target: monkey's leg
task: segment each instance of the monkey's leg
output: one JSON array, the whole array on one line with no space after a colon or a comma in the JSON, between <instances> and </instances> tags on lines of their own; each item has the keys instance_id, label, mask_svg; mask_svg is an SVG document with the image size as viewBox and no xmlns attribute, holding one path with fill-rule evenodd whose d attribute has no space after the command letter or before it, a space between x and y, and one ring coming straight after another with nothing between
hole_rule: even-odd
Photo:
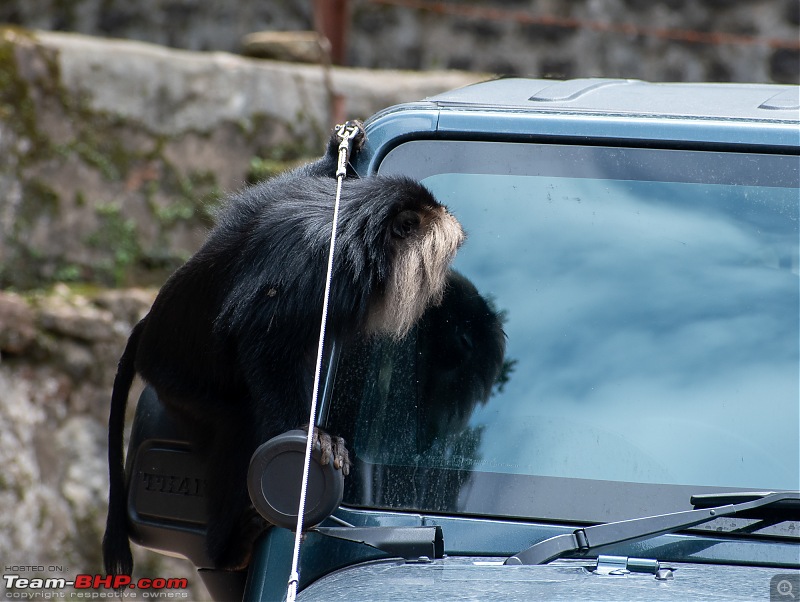
<instances>
[{"instance_id":1,"label":"monkey's leg","mask_svg":"<svg viewBox=\"0 0 800 602\"><path fill-rule=\"evenodd\" d=\"M249 561L254 541L267 526L266 522L252 510L245 482L250 459L258 444L257 439L249 425L251 421L245 418L243 413L232 413L227 424L221 424L215 434L209 455L208 482L208 503L209 517L206 541L208 553L216 568L232 570L245 568Z\"/></svg>"}]
</instances>

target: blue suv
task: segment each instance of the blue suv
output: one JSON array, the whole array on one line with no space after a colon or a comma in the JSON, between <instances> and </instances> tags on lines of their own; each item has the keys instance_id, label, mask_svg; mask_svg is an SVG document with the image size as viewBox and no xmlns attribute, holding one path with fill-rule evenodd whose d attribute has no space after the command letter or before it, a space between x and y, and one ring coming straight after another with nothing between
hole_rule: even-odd
<instances>
[{"instance_id":1,"label":"blue suv","mask_svg":"<svg viewBox=\"0 0 800 602\"><path fill-rule=\"evenodd\" d=\"M463 225L469 237L459 252L442 305L431 310L403 341L373 340L331 350L318 424L346 439L355 466L301 547L299 600L586 600L793 599L800 594L800 254L800 87L732 84L663 84L601 79L562 81L503 78L384 110L366 123L368 141L354 161L358 174L404 174L423 182ZM273 527L260 539L247 574L231 575L204 569L202 504L137 486L136 473L147 455L166 472L202 476L202 469L162 418L158 401L148 389L140 400L128 459L132 529L141 544L182 554L199 566L211 593L219 599L280 600L285 595L294 537L288 529Z\"/></svg>"}]
</instances>

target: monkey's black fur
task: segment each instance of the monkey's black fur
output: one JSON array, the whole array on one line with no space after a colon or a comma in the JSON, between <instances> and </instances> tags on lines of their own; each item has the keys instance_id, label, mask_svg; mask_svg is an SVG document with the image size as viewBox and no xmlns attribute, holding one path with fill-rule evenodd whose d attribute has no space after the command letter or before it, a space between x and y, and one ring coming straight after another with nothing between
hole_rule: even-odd
<instances>
[{"instance_id":1,"label":"monkey's black fur","mask_svg":"<svg viewBox=\"0 0 800 602\"><path fill-rule=\"evenodd\" d=\"M506 340L501 317L478 291L472 282L456 271L450 271L441 304L428 309L420 320L417 329L417 389L420 416L419 451L423 452L438 438L460 434L466 427L476 407L487 403L501 372L505 355Z\"/></svg>"},{"instance_id":2,"label":"monkey's black fur","mask_svg":"<svg viewBox=\"0 0 800 602\"><path fill-rule=\"evenodd\" d=\"M314 163L251 188L232 198L202 248L166 281L147 316L135 326L118 366L112 395L109 425L109 512L103 550L107 573L130 574L133 564L128 540L123 460L123 427L128 390L136 373L153 386L166 407L193 432L193 444L208 457L209 522L206 547L217 568L239 568L247 563L250 544L258 533L242 533L250 514L245 482L249 459L257 446L277 434L307 423L322 305L334 197L337 138L333 136L325 156ZM362 178L347 178L343 187L326 337L344 338L382 331L378 309L387 294L394 294L390 281L397 262L417 240L427 238L436 223L449 220L444 237L448 243L429 246L442 260L441 277L464 235L457 223L421 184L399 176ZM334 440L333 456L339 464L349 462L341 440ZM435 283L426 304L441 294L442 285ZM363 131L355 145L363 144Z\"/></svg>"}]
</instances>

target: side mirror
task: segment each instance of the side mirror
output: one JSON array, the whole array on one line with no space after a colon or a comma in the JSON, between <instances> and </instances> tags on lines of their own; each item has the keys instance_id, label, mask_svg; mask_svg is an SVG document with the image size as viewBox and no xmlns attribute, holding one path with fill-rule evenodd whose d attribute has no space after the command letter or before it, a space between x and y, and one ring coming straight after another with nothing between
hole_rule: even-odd
<instances>
[{"instance_id":1,"label":"side mirror","mask_svg":"<svg viewBox=\"0 0 800 602\"><path fill-rule=\"evenodd\" d=\"M247 480L249 495L256 509L269 523L294 531L296 526L304 463L307 434L304 430L297 429L278 435L260 446L251 457ZM342 501L344 486L344 477L340 469L335 469L332 462L325 465L320 463L321 454L320 450L312 450L312 460L310 464L303 524L305 530L321 523L333 513Z\"/></svg>"}]
</instances>

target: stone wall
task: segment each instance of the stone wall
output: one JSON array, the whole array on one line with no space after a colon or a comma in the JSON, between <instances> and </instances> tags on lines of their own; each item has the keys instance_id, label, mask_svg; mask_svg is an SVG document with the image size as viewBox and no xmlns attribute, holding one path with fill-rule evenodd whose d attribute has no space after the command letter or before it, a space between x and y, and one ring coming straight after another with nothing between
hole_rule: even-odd
<instances>
[{"instance_id":1,"label":"stone wall","mask_svg":"<svg viewBox=\"0 0 800 602\"><path fill-rule=\"evenodd\" d=\"M565 79L579 77L619 77L658 81L798 82L800 75L798 43L799 0L670 0L658 2L647 0L540 0L427 2L440 5L444 13L407 9L389 0L381 2L354 2L351 58L367 66L380 67L390 65L403 68L445 68L479 70L508 75L519 75ZM715 32L735 35L732 41L702 35ZM792 48L772 48L766 40L783 40ZM699 34L693 37L706 42L689 42L692 32Z\"/></svg>"},{"instance_id":2,"label":"stone wall","mask_svg":"<svg viewBox=\"0 0 800 602\"><path fill-rule=\"evenodd\" d=\"M14 571L21 576L74 579L77 574L103 572L99 543L103 535L108 482L105 439L108 397L114 374L114 357L120 353L132 325L147 311L156 291L146 289L75 291L62 284L47 293L16 294L0 291L0 462L0 556L5 566L40 566L45 570ZM193 599L201 599L205 592L189 563L168 559L137 548L137 575L188 577ZM4 582L0 584L0 598L4 598Z\"/></svg>"},{"instance_id":3,"label":"stone wall","mask_svg":"<svg viewBox=\"0 0 800 602\"><path fill-rule=\"evenodd\" d=\"M401 0L350 0L349 65L372 68L429 69L450 68L532 76L564 78L594 76L639 78L654 81L724 81L797 83L800 76L800 55L797 44L800 4L797 0L596 0L427 0L418 3ZM63 30L142 40L186 49L239 51L241 37L255 30L292 30L312 28L312 2L232 0L143 0L133 3L122 0L6 0L0 7L0 20L38 28ZM732 40L703 38L702 34L721 32L738 36ZM687 31L702 35L675 40L673 34ZM789 42L788 48L770 44L770 40Z\"/></svg>"},{"instance_id":4,"label":"stone wall","mask_svg":"<svg viewBox=\"0 0 800 602\"><path fill-rule=\"evenodd\" d=\"M138 42L8 28L0 30L0 154L5 158L0 164L0 287L30 288L52 281L90 281L110 285L159 282L195 250L204 237L216 204L227 194L242 187L249 178L264 176L320 152L330 130L329 92L321 67L250 59L226 53L188 52ZM330 74L331 90L343 95L347 116L364 118L392 104L414 100L478 80L480 75L454 72L414 73L335 68Z\"/></svg>"}]
</instances>

